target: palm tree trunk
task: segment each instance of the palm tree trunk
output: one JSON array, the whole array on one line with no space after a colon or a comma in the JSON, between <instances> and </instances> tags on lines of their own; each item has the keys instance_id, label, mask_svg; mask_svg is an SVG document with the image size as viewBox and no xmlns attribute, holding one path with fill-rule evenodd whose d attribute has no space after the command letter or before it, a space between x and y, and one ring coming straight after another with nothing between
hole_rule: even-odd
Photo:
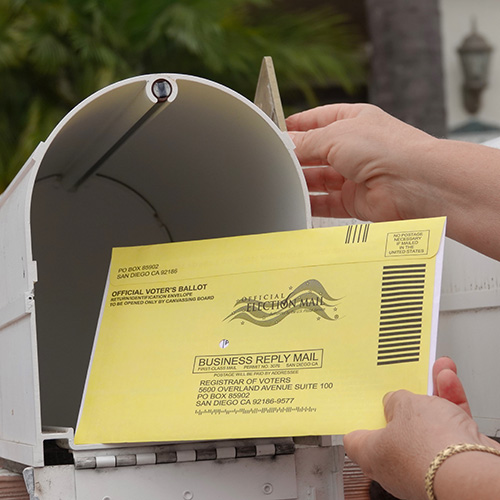
<instances>
[{"instance_id":1,"label":"palm tree trunk","mask_svg":"<svg viewBox=\"0 0 500 500\"><path fill-rule=\"evenodd\" d=\"M372 47L371 62L370 101L401 119L438 137L444 137L446 133L446 121L441 46L439 0L365 0Z\"/></svg>"}]
</instances>

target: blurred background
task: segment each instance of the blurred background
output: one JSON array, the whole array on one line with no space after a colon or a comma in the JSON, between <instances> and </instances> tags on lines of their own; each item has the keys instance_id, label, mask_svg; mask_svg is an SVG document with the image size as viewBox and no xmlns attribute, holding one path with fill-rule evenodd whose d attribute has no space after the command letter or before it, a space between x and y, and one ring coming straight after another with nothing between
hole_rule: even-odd
<instances>
[{"instance_id":1,"label":"blurred background","mask_svg":"<svg viewBox=\"0 0 500 500\"><path fill-rule=\"evenodd\" d=\"M294 0L71 0L0 0L0 192L5 188L39 142L46 138L61 118L86 97L109 84L131 76L153 72L184 73L204 77L226 85L252 99L262 57L269 54L273 58L286 113L330 102L368 101L377 104L396 116L437 136L479 141L500 135L500 66L496 49L500 35L496 25L500 14L500 3L496 0Z\"/></svg>"},{"instance_id":2,"label":"blurred background","mask_svg":"<svg viewBox=\"0 0 500 500\"><path fill-rule=\"evenodd\" d=\"M494 0L307 0L0 0L0 193L5 189L40 141L44 140L67 113L92 93L110 84L132 76L151 73L182 73L203 77L225 85L253 100L262 58L272 55L286 114L319 105L336 102L372 102L399 118L436 136L479 142L500 136L500 1ZM344 471L346 500L368 498L369 480L348 460ZM380 491L372 491L372 498L390 498Z\"/></svg>"}]
</instances>

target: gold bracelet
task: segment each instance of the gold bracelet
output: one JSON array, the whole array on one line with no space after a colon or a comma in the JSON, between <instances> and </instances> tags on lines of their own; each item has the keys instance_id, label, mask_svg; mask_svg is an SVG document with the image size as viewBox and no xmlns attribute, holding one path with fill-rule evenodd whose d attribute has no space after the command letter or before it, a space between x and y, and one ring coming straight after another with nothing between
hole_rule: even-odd
<instances>
[{"instance_id":1,"label":"gold bracelet","mask_svg":"<svg viewBox=\"0 0 500 500\"><path fill-rule=\"evenodd\" d=\"M468 451L479 451L489 453L500 456L500 449L499 449L477 444L458 444L450 446L439 452L430 465L425 478L425 489L429 500L437 500L434 491L434 480L437 471L446 459L456 454Z\"/></svg>"}]
</instances>

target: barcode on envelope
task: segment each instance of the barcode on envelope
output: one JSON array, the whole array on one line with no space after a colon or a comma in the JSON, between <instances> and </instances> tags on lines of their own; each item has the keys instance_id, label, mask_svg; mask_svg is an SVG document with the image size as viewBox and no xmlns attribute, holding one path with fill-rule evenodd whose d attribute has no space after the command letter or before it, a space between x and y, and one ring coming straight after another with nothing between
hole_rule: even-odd
<instances>
[{"instance_id":1,"label":"barcode on envelope","mask_svg":"<svg viewBox=\"0 0 500 500\"><path fill-rule=\"evenodd\" d=\"M377 360L377 365L385 365L403 363L418 362L420 357L426 264L390 265L383 267L378 345Z\"/></svg>"},{"instance_id":2,"label":"barcode on envelope","mask_svg":"<svg viewBox=\"0 0 500 500\"><path fill-rule=\"evenodd\" d=\"M370 224L358 224L352 225L347 226L345 241L345 244L366 243L368 240L368 236L369 232Z\"/></svg>"}]
</instances>

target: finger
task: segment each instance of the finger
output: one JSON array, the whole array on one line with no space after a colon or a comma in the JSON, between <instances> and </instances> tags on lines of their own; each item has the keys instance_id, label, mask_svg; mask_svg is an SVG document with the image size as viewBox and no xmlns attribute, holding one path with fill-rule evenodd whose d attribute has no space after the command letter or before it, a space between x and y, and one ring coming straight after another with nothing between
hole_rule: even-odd
<instances>
[{"instance_id":1,"label":"finger","mask_svg":"<svg viewBox=\"0 0 500 500\"><path fill-rule=\"evenodd\" d=\"M356 104L330 104L332 105L321 106L289 116L286 120L287 128L290 131L305 131L320 128L339 120L356 116L361 111L361 106Z\"/></svg>"},{"instance_id":2,"label":"finger","mask_svg":"<svg viewBox=\"0 0 500 500\"><path fill-rule=\"evenodd\" d=\"M433 373L433 394L438 396L437 389L437 384L436 380L438 375L441 371L445 369L449 369L456 373L457 373L457 369L456 365L452 359L448 357L441 357L436 360L433 366L432 375Z\"/></svg>"},{"instance_id":3,"label":"finger","mask_svg":"<svg viewBox=\"0 0 500 500\"><path fill-rule=\"evenodd\" d=\"M472 416L470 408L463 385L455 372L451 369L445 368L438 373L436 379L436 391L438 396L447 400L455 404L464 410L470 416Z\"/></svg>"},{"instance_id":4,"label":"finger","mask_svg":"<svg viewBox=\"0 0 500 500\"><path fill-rule=\"evenodd\" d=\"M384 412L386 420L386 422L390 422L392 420L394 411L395 401L393 398L395 392L393 391L386 393L383 398ZM392 402L389 400L393 399L393 401Z\"/></svg>"},{"instance_id":5,"label":"finger","mask_svg":"<svg viewBox=\"0 0 500 500\"><path fill-rule=\"evenodd\" d=\"M314 129L306 132L288 132L295 145L295 149L294 151L301 165L306 166L329 165L328 159L327 157L332 140L332 136L326 133L324 128Z\"/></svg>"},{"instance_id":6,"label":"finger","mask_svg":"<svg viewBox=\"0 0 500 500\"><path fill-rule=\"evenodd\" d=\"M400 415L403 407L408 408L409 398L414 397L416 395L406 390L397 390L399 391L390 392L385 395L383 399L384 409L385 416L388 423L392 421L394 416L397 409Z\"/></svg>"},{"instance_id":7,"label":"finger","mask_svg":"<svg viewBox=\"0 0 500 500\"><path fill-rule=\"evenodd\" d=\"M307 183L310 192L324 193L328 193L335 190L340 190L345 180L343 176L330 167L312 167L308 168L304 168L303 173Z\"/></svg>"},{"instance_id":8,"label":"finger","mask_svg":"<svg viewBox=\"0 0 500 500\"><path fill-rule=\"evenodd\" d=\"M367 477L372 477L373 470L372 465L377 461L373 461L370 452L373 450L378 450L378 446L376 444L383 429L371 431L365 430L357 430L345 435L343 440L345 453L351 460L359 465Z\"/></svg>"},{"instance_id":9,"label":"finger","mask_svg":"<svg viewBox=\"0 0 500 500\"><path fill-rule=\"evenodd\" d=\"M354 217L348 213L344 207L342 200L342 195L339 191L321 195L311 195L310 198L312 216L316 217L335 218L349 218Z\"/></svg>"}]
</instances>

